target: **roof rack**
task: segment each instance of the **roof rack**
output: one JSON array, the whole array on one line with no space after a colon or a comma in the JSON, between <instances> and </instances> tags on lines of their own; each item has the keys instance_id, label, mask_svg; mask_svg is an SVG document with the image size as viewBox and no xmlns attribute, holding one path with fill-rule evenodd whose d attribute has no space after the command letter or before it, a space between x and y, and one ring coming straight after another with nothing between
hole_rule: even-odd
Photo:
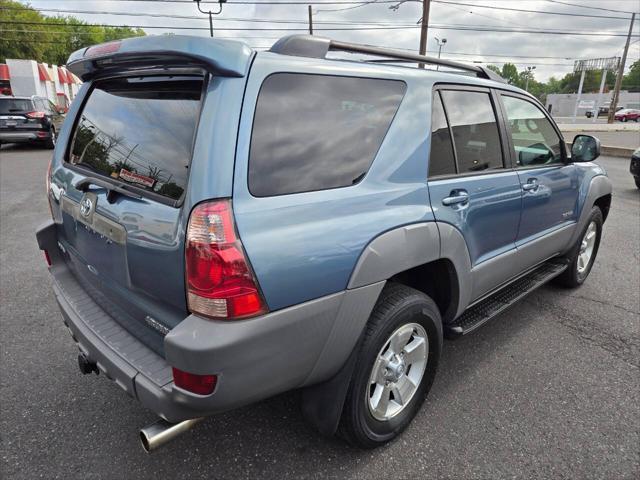
<instances>
[{"instance_id":1,"label":"roof rack","mask_svg":"<svg viewBox=\"0 0 640 480\"><path fill-rule=\"evenodd\" d=\"M328 51L340 51L352 53L359 53L388 58L389 63L397 61L444 66L475 73L478 77L506 83L501 76L489 69L475 65L469 65L462 63L416 54L390 49L333 40L327 38L310 35L290 35L280 39L271 47L270 52L286 55L314 58L326 58Z\"/></svg>"}]
</instances>

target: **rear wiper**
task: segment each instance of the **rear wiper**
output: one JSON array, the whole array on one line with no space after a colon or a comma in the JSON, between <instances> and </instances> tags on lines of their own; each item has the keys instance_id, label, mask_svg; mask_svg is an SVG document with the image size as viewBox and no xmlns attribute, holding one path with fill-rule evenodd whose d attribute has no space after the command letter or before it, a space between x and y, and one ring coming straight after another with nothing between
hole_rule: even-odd
<instances>
[{"instance_id":1,"label":"rear wiper","mask_svg":"<svg viewBox=\"0 0 640 480\"><path fill-rule=\"evenodd\" d=\"M81 191L86 192L91 184L92 185L98 186L108 190L107 200L112 203L113 199L112 196L114 192L136 199L142 199L142 196L123 187L119 186L107 181L96 177L89 176L79 181L75 184L75 188Z\"/></svg>"}]
</instances>

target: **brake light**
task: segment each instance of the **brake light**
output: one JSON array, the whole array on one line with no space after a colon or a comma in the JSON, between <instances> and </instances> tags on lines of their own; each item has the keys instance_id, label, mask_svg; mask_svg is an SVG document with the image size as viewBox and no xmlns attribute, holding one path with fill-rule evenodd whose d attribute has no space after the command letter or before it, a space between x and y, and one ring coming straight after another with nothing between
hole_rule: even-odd
<instances>
[{"instance_id":1,"label":"brake light","mask_svg":"<svg viewBox=\"0 0 640 480\"><path fill-rule=\"evenodd\" d=\"M50 213L52 218L54 218L50 195L51 189L51 178L52 166L53 160L50 160L48 166L45 181L46 188L46 192L47 204L48 204Z\"/></svg>"},{"instance_id":2,"label":"brake light","mask_svg":"<svg viewBox=\"0 0 640 480\"><path fill-rule=\"evenodd\" d=\"M217 319L233 319L246 318L266 313L267 309L254 276L234 227L231 205L229 200L218 201L203 203L195 207L191 214L187 228L186 257L187 301L190 312Z\"/></svg>"},{"instance_id":3,"label":"brake light","mask_svg":"<svg viewBox=\"0 0 640 480\"><path fill-rule=\"evenodd\" d=\"M26 117L32 119L41 119L45 117L45 112L35 111L31 112L29 112L25 114Z\"/></svg>"},{"instance_id":4,"label":"brake light","mask_svg":"<svg viewBox=\"0 0 640 480\"><path fill-rule=\"evenodd\" d=\"M43 250L46 262L48 267L50 267L52 264L50 257L50 256L47 250Z\"/></svg>"},{"instance_id":5,"label":"brake light","mask_svg":"<svg viewBox=\"0 0 640 480\"><path fill-rule=\"evenodd\" d=\"M172 369L173 373L174 384L182 389L201 395L209 395L213 392L217 383L217 375L199 375L186 372L173 367Z\"/></svg>"}]
</instances>

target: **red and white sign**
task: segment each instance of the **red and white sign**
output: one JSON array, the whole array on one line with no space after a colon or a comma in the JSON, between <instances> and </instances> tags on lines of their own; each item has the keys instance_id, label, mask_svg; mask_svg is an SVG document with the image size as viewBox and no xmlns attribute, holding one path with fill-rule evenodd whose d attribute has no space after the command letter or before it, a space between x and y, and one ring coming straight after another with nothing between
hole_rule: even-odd
<instances>
[{"instance_id":1,"label":"red and white sign","mask_svg":"<svg viewBox=\"0 0 640 480\"><path fill-rule=\"evenodd\" d=\"M124 180L131 183L135 183L143 185L149 188L152 188L156 181L153 178L145 176L129 171L125 169L121 169L119 173L119 177Z\"/></svg>"}]
</instances>

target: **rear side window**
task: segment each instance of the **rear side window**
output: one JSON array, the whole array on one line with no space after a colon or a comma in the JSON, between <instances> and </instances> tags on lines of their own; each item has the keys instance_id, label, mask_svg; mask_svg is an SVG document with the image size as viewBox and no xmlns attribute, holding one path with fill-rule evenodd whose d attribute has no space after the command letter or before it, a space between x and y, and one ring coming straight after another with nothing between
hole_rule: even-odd
<instances>
[{"instance_id":1,"label":"rear side window","mask_svg":"<svg viewBox=\"0 0 640 480\"><path fill-rule=\"evenodd\" d=\"M502 151L497 123L491 99L489 93L465 91L449 90L441 92L447 116L451 126L457 159L458 173L478 172L490 169L503 168Z\"/></svg>"},{"instance_id":2,"label":"rear side window","mask_svg":"<svg viewBox=\"0 0 640 480\"><path fill-rule=\"evenodd\" d=\"M452 143L446 117L439 92L435 92L432 110L431 135L431 147L429 161L429 176L448 175L456 173L455 161Z\"/></svg>"},{"instance_id":3,"label":"rear side window","mask_svg":"<svg viewBox=\"0 0 640 480\"><path fill-rule=\"evenodd\" d=\"M358 183L367 172L383 140L405 92L405 84L401 81L301 74L282 73L269 76L263 83L257 102L251 141L249 165L249 189L254 196L270 196L343 187Z\"/></svg>"},{"instance_id":4,"label":"rear side window","mask_svg":"<svg viewBox=\"0 0 640 480\"><path fill-rule=\"evenodd\" d=\"M194 137L199 116L203 81L202 77L138 77L116 79L96 83L89 96L79 117L73 137L69 158L71 163L120 182L174 200L180 199L186 187Z\"/></svg>"}]
</instances>

